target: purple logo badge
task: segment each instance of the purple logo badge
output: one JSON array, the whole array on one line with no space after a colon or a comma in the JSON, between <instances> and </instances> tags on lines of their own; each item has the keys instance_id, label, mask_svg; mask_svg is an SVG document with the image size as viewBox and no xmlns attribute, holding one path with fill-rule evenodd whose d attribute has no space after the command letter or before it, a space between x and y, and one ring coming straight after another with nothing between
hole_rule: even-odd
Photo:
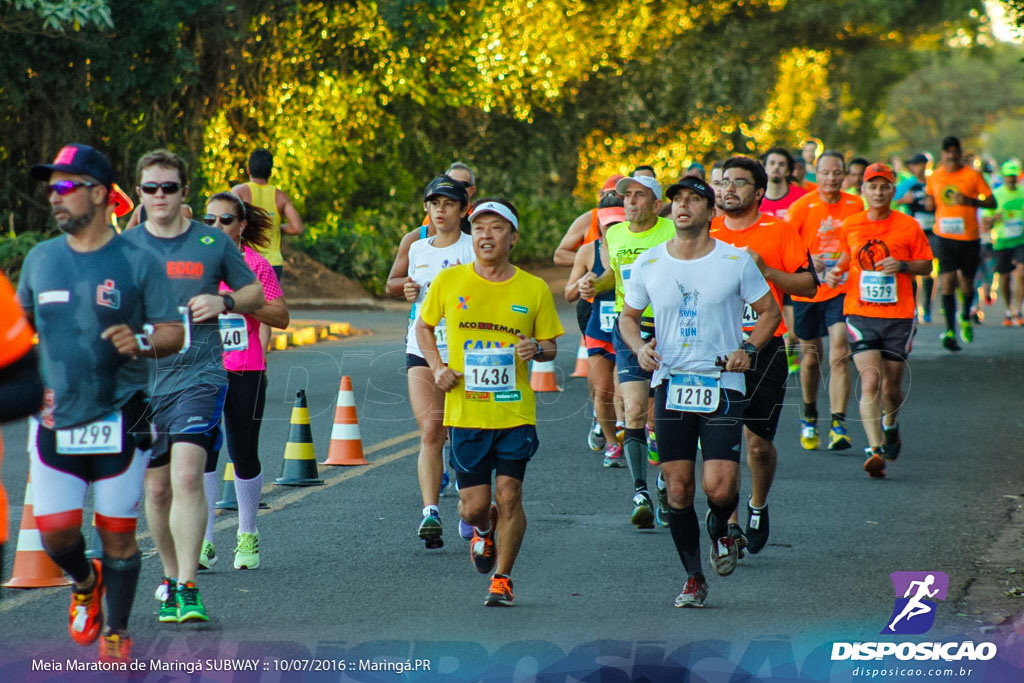
<instances>
[{"instance_id":1,"label":"purple logo badge","mask_svg":"<svg viewBox=\"0 0 1024 683\"><path fill-rule=\"evenodd\" d=\"M948 575L939 571L913 572L905 571L890 573L895 593L895 601L893 610L886 627L880 633L885 634L922 634L928 631L934 623L937 600L945 600L949 583Z\"/></svg>"}]
</instances>

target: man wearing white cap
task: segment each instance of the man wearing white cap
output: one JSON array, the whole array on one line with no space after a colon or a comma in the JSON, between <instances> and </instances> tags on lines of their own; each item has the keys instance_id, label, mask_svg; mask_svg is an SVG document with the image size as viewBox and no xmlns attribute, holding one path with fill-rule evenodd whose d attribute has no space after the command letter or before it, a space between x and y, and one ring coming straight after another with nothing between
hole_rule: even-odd
<instances>
[{"instance_id":1,"label":"man wearing white cap","mask_svg":"<svg viewBox=\"0 0 1024 683\"><path fill-rule=\"evenodd\" d=\"M420 311L415 334L438 388L446 392L444 425L449 427L450 467L455 471L460 492L459 513L465 522L474 526L470 556L478 573L494 572L485 606L512 606L514 601L510 575L525 532L526 520L522 505L522 484L527 463L538 449L535 401L529 382L528 360L552 361L557 353L555 339L563 333L551 293L544 281L509 264L509 252L519 239L519 220L514 205L499 199L482 199L470 215L475 262L442 270L433 282ZM449 345L448 364L442 362L433 329L445 318ZM495 476L492 504L492 471Z\"/></svg>"},{"instance_id":2,"label":"man wearing white cap","mask_svg":"<svg viewBox=\"0 0 1024 683\"><path fill-rule=\"evenodd\" d=\"M612 226L605 234L612 268L596 279L591 273L582 279L578 290L581 296L591 297L614 287L616 292L614 312L616 316L622 311L624 293L635 260L639 254L671 239L676 234L672 221L657 214L662 194L661 185L655 178L635 175L618 181L615 191L624 197L625 222ZM649 448L644 429L648 421L651 374L641 367L635 353L622 340L616 323L612 334L626 426L623 449L634 485L632 523L639 529L653 528L655 519L653 502L646 483L646 462L649 456L656 458L656 445ZM644 313L641 323L641 334L646 342L654 337L654 314L649 307Z\"/></svg>"}]
</instances>

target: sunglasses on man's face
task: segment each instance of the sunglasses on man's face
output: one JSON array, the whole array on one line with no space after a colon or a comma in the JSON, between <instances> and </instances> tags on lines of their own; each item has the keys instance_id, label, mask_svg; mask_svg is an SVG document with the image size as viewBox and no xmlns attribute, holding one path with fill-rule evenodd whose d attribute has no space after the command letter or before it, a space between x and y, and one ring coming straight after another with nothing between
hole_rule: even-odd
<instances>
[{"instance_id":1,"label":"sunglasses on man's face","mask_svg":"<svg viewBox=\"0 0 1024 683\"><path fill-rule=\"evenodd\" d=\"M177 182L164 182L160 183L154 182L144 182L139 187L143 193L153 195L159 190L163 190L164 194L169 195L175 194L182 188L182 184Z\"/></svg>"},{"instance_id":2,"label":"sunglasses on man's face","mask_svg":"<svg viewBox=\"0 0 1024 683\"><path fill-rule=\"evenodd\" d=\"M100 183L64 180L55 182L47 186L48 192L52 193L55 192L61 196L65 196L82 187L91 188L99 185Z\"/></svg>"},{"instance_id":3,"label":"sunglasses on man's face","mask_svg":"<svg viewBox=\"0 0 1024 683\"><path fill-rule=\"evenodd\" d=\"M222 226L231 226L238 218L232 214L225 213L218 216L213 214L207 214L203 216L203 221L206 225L211 226L215 225L219 221Z\"/></svg>"}]
</instances>

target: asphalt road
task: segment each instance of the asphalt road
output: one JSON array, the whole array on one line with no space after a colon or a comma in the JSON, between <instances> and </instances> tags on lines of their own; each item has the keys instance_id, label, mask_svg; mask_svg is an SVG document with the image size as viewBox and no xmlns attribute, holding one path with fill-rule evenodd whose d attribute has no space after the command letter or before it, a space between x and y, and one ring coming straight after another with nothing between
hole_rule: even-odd
<instances>
[{"instance_id":1,"label":"asphalt road","mask_svg":"<svg viewBox=\"0 0 1024 683\"><path fill-rule=\"evenodd\" d=\"M854 448L844 453L802 451L797 443L799 391L792 377L778 438L779 468L771 499L772 540L761 554L744 558L733 576L719 577L709 570L710 596L704 610L677 610L671 605L685 578L667 528L638 533L629 523L631 489L627 469L605 470L584 442L590 419L584 380L570 379L579 338L571 311L565 307L558 365L563 393L538 395L540 450L527 471L524 505L530 524L514 573L516 608L485 609L486 579L471 568L467 543L458 537L455 497L442 498L445 548L428 552L415 536L421 508L415 474L417 436L407 403L404 373L404 315L399 312L292 313L294 317L345 319L373 334L271 354L268 402L261 443L267 509L259 518L262 565L256 572L231 569L236 517L220 513L215 540L221 562L198 582L212 619L206 624L159 624L152 594L162 574L158 558L147 552L131 624L136 659L179 663L256 658L264 680L394 680L394 673L353 672L361 658L395 662L428 660L431 674L446 679L505 678L567 680L606 666L604 680L676 679L685 665L703 680L758 677L850 680L850 664L827 661L832 641L876 641L894 605L890 571L925 570L947 572L951 583L928 640L966 635L1005 647L999 659L1024 658L1007 643L1008 626L978 631L993 615L1012 616L1023 608L1002 598L1007 570L1024 571L1019 517L1024 429L1021 407L1024 330L981 327L974 344L954 357L937 347L937 326L921 329L907 376L907 405L901 416L904 450L884 481L870 480L861 469L865 442L852 400L849 411ZM66 680L66 674L31 673L32 661L92 660L94 651L72 645L66 633L67 589L1 590L0 599L0 681ZM295 391L307 391L318 460L326 456L339 379L351 375L369 467L320 468L325 487L276 487ZM12 530L17 528L27 469L23 424L3 427L6 452L2 476L12 504ZM281 666L322 667L316 659L329 659L331 672L312 675L280 672ZM206 672L210 680L251 680L244 675ZM9 542L2 576L10 577L14 547ZM143 523L139 526L144 553L153 549ZM174 675L149 672L147 680L177 680ZM989 680L1003 680L1003 670L989 669ZM697 513L702 520L706 503L698 492Z\"/></svg>"}]
</instances>

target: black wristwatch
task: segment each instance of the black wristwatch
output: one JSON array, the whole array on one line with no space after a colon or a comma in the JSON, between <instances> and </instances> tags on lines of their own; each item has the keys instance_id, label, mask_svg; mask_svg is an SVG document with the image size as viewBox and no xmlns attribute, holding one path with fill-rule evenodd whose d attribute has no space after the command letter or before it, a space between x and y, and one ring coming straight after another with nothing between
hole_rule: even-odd
<instances>
[{"instance_id":1,"label":"black wristwatch","mask_svg":"<svg viewBox=\"0 0 1024 683\"><path fill-rule=\"evenodd\" d=\"M533 339L536 348L535 351L535 358L539 358L544 352L543 348L541 344L537 339Z\"/></svg>"},{"instance_id":2,"label":"black wristwatch","mask_svg":"<svg viewBox=\"0 0 1024 683\"><path fill-rule=\"evenodd\" d=\"M751 363L753 366L758 351L757 347L748 341L745 341L739 349L747 353Z\"/></svg>"},{"instance_id":3,"label":"black wristwatch","mask_svg":"<svg viewBox=\"0 0 1024 683\"><path fill-rule=\"evenodd\" d=\"M222 294L221 296L224 302L226 312L227 311L232 311L235 306L235 301L231 295L227 294Z\"/></svg>"}]
</instances>

